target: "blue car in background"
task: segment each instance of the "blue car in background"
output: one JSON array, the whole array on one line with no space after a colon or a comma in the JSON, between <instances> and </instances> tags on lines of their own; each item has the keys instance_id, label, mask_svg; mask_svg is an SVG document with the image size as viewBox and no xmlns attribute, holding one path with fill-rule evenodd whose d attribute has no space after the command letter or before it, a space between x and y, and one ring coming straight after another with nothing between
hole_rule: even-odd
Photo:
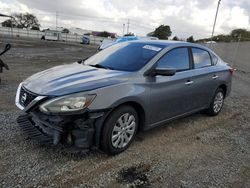
<instances>
[{"instance_id":1,"label":"blue car in background","mask_svg":"<svg viewBox=\"0 0 250 188\"><path fill-rule=\"evenodd\" d=\"M115 44L128 41L136 40L140 39L138 37L134 36L126 36L118 38L116 40L108 39L103 40L98 49L101 50L102 50Z\"/></svg>"},{"instance_id":2,"label":"blue car in background","mask_svg":"<svg viewBox=\"0 0 250 188\"><path fill-rule=\"evenodd\" d=\"M90 44L90 40L89 37L85 36L82 37L82 42L80 43L85 44Z\"/></svg>"},{"instance_id":3,"label":"blue car in background","mask_svg":"<svg viewBox=\"0 0 250 188\"><path fill-rule=\"evenodd\" d=\"M125 36L123 37L117 38L115 42L118 43L128 41L134 40L138 40L139 38L135 36Z\"/></svg>"}]
</instances>

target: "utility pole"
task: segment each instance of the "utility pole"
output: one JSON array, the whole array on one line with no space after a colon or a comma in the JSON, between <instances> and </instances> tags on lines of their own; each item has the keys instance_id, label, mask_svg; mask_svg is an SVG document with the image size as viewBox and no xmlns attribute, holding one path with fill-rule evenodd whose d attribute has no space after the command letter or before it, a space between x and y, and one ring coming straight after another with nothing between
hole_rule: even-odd
<instances>
[{"instance_id":1,"label":"utility pole","mask_svg":"<svg viewBox=\"0 0 250 188\"><path fill-rule=\"evenodd\" d=\"M125 28L125 24L123 24L123 35L124 37Z\"/></svg>"},{"instance_id":2,"label":"utility pole","mask_svg":"<svg viewBox=\"0 0 250 188\"><path fill-rule=\"evenodd\" d=\"M129 30L130 20L128 18L127 27L127 34L129 34Z\"/></svg>"},{"instance_id":3,"label":"utility pole","mask_svg":"<svg viewBox=\"0 0 250 188\"><path fill-rule=\"evenodd\" d=\"M13 21L14 19L11 15L10 19L11 17L11 38L13 38Z\"/></svg>"},{"instance_id":4,"label":"utility pole","mask_svg":"<svg viewBox=\"0 0 250 188\"><path fill-rule=\"evenodd\" d=\"M214 35L214 32L216 23L218 12L221 0L218 0L218 3L215 17L213 28L211 37L211 41L212 43L212 39Z\"/></svg>"},{"instance_id":5,"label":"utility pole","mask_svg":"<svg viewBox=\"0 0 250 188\"><path fill-rule=\"evenodd\" d=\"M57 31L58 23L58 12L56 10L56 29Z\"/></svg>"}]
</instances>

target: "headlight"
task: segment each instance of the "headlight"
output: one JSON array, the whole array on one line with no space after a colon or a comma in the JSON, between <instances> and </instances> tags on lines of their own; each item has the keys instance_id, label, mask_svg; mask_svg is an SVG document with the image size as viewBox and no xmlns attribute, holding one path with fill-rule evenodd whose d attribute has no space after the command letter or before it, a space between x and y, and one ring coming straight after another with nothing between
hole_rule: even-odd
<instances>
[{"instance_id":1,"label":"headlight","mask_svg":"<svg viewBox=\"0 0 250 188\"><path fill-rule=\"evenodd\" d=\"M82 110L89 106L94 99L96 95L85 95L81 93L76 93L78 94L74 94L56 98L50 100L40 105L39 108L42 112L49 113L66 113L73 112L77 111Z\"/></svg>"}]
</instances>

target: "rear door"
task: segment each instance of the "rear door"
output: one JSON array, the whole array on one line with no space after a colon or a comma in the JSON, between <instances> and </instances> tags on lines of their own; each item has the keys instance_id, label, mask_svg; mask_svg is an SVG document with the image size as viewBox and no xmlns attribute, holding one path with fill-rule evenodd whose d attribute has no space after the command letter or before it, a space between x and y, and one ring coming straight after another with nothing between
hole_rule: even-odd
<instances>
[{"instance_id":1,"label":"rear door","mask_svg":"<svg viewBox=\"0 0 250 188\"><path fill-rule=\"evenodd\" d=\"M219 76L216 72L216 68L213 63L211 54L207 51L203 49L194 47L192 47L191 50L192 52L194 73L193 78L194 83L195 107L196 108L204 108L208 106L213 96L216 89L217 85L216 81L218 80Z\"/></svg>"},{"instance_id":2,"label":"rear door","mask_svg":"<svg viewBox=\"0 0 250 188\"><path fill-rule=\"evenodd\" d=\"M177 72L174 76L162 76L158 75L151 78L149 86L150 88L150 118L152 126L158 122L183 114L192 110L194 107L192 103L193 95L193 82L192 80L193 72L191 69L191 58L188 47L179 47L173 49L165 54L157 63L157 67L162 68L168 68L166 67L176 68Z\"/></svg>"}]
</instances>

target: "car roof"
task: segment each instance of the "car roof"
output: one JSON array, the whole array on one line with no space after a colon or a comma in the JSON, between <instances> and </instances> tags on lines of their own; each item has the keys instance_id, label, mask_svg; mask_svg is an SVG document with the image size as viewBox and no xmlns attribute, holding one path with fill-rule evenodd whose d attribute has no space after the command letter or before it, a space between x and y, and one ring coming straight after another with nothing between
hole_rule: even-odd
<instances>
[{"instance_id":1,"label":"car roof","mask_svg":"<svg viewBox=\"0 0 250 188\"><path fill-rule=\"evenodd\" d=\"M177 41L163 40L155 40L141 39L143 40L138 40L132 41L131 42L136 43L140 43L144 44L143 43L147 44L151 44L154 45L152 44L158 45L167 46L175 44L184 44L188 42ZM129 42L131 41L129 41L127 41Z\"/></svg>"},{"instance_id":2,"label":"car roof","mask_svg":"<svg viewBox=\"0 0 250 188\"><path fill-rule=\"evenodd\" d=\"M133 41L129 41L127 42L134 43L139 43L144 44L142 43L149 45L160 45L165 47L178 46L176 47L181 46L187 46L201 48L211 52L212 50L208 48L205 46L195 43L186 42L180 41L161 40L135 40Z\"/></svg>"}]
</instances>

